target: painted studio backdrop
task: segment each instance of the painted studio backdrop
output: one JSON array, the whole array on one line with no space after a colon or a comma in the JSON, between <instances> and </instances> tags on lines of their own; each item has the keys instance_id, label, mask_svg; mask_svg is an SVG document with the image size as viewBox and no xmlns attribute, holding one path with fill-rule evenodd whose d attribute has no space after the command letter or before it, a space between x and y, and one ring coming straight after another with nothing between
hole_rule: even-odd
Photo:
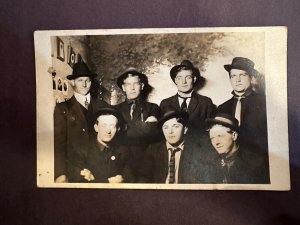
<instances>
[{"instance_id":1,"label":"painted studio backdrop","mask_svg":"<svg viewBox=\"0 0 300 225\"><path fill-rule=\"evenodd\" d=\"M170 78L170 69L175 65L180 64L182 60L187 59L191 61L200 71L204 81L198 88L197 92L203 95L210 97L215 105L219 105L231 97L232 88L229 81L228 73L223 66L231 63L233 58L238 56L249 58L255 62L255 68L260 72L254 81L256 91L260 92L264 92L264 65L265 59L264 32L219 32L215 33L147 34L113 35L65 36L51 36L51 48L52 66L48 71L52 77L54 98L56 102L61 102L67 100L72 96L73 92L72 88L66 78L66 76L72 73L72 68L75 63L82 60L87 63L91 70L97 73L97 83L93 90L96 95L110 104L115 105L123 101L124 97L123 93L116 85L116 78L121 74L129 67L134 67L148 75L149 83L153 88L148 97L148 101L158 104L165 98L169 97L175 94L177 90L175 85Z\"/></svg>"}]
</instances>

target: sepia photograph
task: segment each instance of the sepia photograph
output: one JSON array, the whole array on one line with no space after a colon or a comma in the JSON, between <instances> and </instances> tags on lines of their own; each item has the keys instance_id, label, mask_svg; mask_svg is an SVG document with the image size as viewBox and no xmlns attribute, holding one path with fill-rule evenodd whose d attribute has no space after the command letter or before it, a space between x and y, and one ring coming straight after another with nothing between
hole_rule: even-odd
<instances>
[{"instance_id":1,"label":"sepia photograph","mask_svg":"<svg viewBox=\"0 0 300 225\"><path fill-rule=\"evenodd\" d=\"M277 190L284 191L290 188L287 107L287 27L229 27L223 28L123 29L107 30L68 30L36 31L34 35L35 49L37 93L37 187L79 188L216 190Z\"/></svg>"}]
</instances>

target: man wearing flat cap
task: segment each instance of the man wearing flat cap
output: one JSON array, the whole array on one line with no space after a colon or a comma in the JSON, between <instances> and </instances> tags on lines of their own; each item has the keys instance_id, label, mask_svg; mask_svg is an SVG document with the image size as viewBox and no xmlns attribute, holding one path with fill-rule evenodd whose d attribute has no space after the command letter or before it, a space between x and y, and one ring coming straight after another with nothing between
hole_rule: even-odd
<instances>
[{"instance_id":1,"label":"man wearing flat cap","mask_svg":"<svg viewBox=\"0 0 300 225\"><path fill-rule=\"evenodd\" d=\"M212 117L215 111L215 107L212 102L210 98L197 94L193 89L201 82L203 82L203 78L201 77L199 69L195 68L192 63L188 60L183 60L180 65L173 66L170 72L170 75L178 90L178 93L175 95L166 99L162 100L160 107L163 113L167 112L171 108L178 111L180 110L188 112L189 116L188 126L193 129L204 131L205 129L205 119Z\"/></svg>"},{"instance_id":2,"label":"man wearing flat cap","mask_svg":"<svg viewBox=\"0 0 300 225\"><path fill-rule=\"evenodd\" d=\"M107 105L106 103L91 96L90 92L93 78L97 75L91 72L88 67L84 62L79 62L74 65L72 74L66 77L70 81L74 91L74 95L70 99L65 102L57 104L54 111L54 173L56 182L66 182L70 179L69 175L73 173L74 165L74 161L81 153L80 149L88 145L90 136L94 133L92 126L92 116L94 112Z\"/></svg>"},{"instance_id":3,"label":"man wearing flat cap","mask_svg":"<svg viewBox=\"0 0 300 225\"><path fill-rule=\"evenodd\" d=\"M163 132L164 137L163 141L152 144L148 147L147 152L142 165L142 169L139 181L141 183L162 183L169 184L192 183L210 183L208 175L208 168L206 164L206 152L207 148L201 140L198 144L186 138L188 117L187 111L167 111L158 122L158 129Z\"/></svg>"},{"instance_id":4,"label":"man wearing flat cap","mask_svg":"<svg viewBox=\"0 0 300 225\"><path fill-rule=\"evenodd\" d=\"M215 118L205 120L209 129L209 134L213 147L218 154L219 155L209 162L210 166L209 172L211 177L213 177L213 183L234 184L265 184L270 183L268 168L268 163L266 162L262 152L259 154L254 151L247 146L240 145L238 141L239 131L238 120L231 115L218 113Z\"/></svg>"},{"instance_id":5,"label":"man wearing flat cap","mask_svg":"<svg viewBox=\"0 0 300 225\"><path fill-rule=\"evenodd\" d=\"M105 183L121 183L125 182L130 183L134 181L129 163L130 158L128 149L124 146L120 145L118 138L120 133L124 130L124 121L121 114L115 109L110 107L108 108L103 108L95 113L95 117L94 128L97 134L97 136L91 140L89 145L82 149L83 157L79 157L76 163L76 168L71 178L75 178L71 182Z\"/></svg>"},{"instance_id":6,"label":"man wearing flat cap","mask_svg":"<svg viewBox=\"0 0 300 225\"><path fill-rule=\"evenodd\" d=\"M239 57L234 57L232 63L224 66L225 70L229 73L230 82L233 89L232 93L233 97L219 106L217 109L218 112L229 114L235 117L239 121L240 138L240 142L242 142L246 145L250 145L258 151L268 151L267 125L266 110L266 102L265 95L256 93L252 88L252 79L259 73L254 68L254 62L247 58Z\"/></svg>"},{"instance_id":7,"label":"man wearing flat cap","mask_svg":"<svg viewBox=\"0 0 300 225\"><path fill-rule=\"evenodd\" d=\"M160 116L160 109L156 104L147 102L144 95L144 91L149 88L147 76L133 68L128 68L123 74L118 77L117 81L117 85L124 91L126 96L126 100L122 103L116 106L119 111L122 115L127 124L127 129L125 134L123 138L123 144L129 147L131 152L132 159L131 163L134 175L138 177L140 166L148 145L156 140L158 136L157 132L156 127L157 122Z\"/></svg>"}]
</instances>

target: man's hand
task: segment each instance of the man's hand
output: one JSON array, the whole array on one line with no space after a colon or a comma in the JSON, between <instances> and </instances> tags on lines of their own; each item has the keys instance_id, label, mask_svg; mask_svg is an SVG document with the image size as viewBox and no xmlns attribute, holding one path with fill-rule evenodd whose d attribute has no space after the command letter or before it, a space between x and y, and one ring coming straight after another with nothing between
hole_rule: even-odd
<instances>
[{"instance_id":1,"label":"man's hand","mask_svg":"<svg viewBox=\"0 0 300 225\"><path fill-rule=\"evenodd\" d=\"M156 117L154 116L150 116L144 121L147 122L157 122L158 121Z\"/></svg>"},{"instance_id":2,"label":"man's hand","mask_svg":"<svg viewBox=\"0 0 300 225\"><path fill-rule=\"evenodd\" d=\"M122 175L116 175L116 176L108 178L109 183L122 183L123 182L123 178Z\"/></svg>"},{"instance_id":3,"label":"man's hand","mask_svg":"<svg viewBox=\"0 0 300 225\"><path fill-rule=\"evenodd\" d=\"M92 181L95 180L95 179L92 173L87 169L83 169L82 171L81 169L80 175L85 177L83 178L88 181Z\"/></svg>"},{"instance_id":4,"label":"man's hand","mask_svg":"<svg viewBox=\"0 0 300 225\"><path fill-rule=\"evenodd\" d=\"M68 182L67 179L66 175L61 175L55 179L55 182L58 183L67 183Z\"/></svg>"}]
</instances>

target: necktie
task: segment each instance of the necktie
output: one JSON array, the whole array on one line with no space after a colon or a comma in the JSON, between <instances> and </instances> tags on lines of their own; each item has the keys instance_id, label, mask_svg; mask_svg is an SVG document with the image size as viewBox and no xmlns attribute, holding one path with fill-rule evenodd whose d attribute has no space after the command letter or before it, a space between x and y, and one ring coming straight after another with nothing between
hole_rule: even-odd
<instances>
[{"instance_id":1,"label":"necktie","mask_svg":"<svg viewBox=\"0 0 300 225\"><path fill-rule=\"evenodd\" d=\"M177 149L170 149L168 150L172 152L171 153L169 165L169 184L174 184L175 182L175 156L176 152L177 152L181 150L180 148L175 148Z\"/></svg>"},{"instance_id":2,"label":"necktie","mask_svg":"<svg viewBox=\"0 0 300 225\"><path fill-rule=\"evenodd\" d=\"M133 113L136 106L136 102L134 99L131 104L130 113L131 121L133 118Z\"/></svg>"},{"instance_id":3,"label":"necktie","mask_svg":"<svg viewBox=\"0 0 300 225\"><path fill-rule=\"evenodd\" d=\"M223 175L222 180L223 184L225 184L229 183L229 173L227 165L225 158L226 157L221 157L221 162L220 160L222 173Z\"/></svg>"},{"instance_id":4,"label":"necktie","mask_svg":"<svg viewBox=\"0 0 300 225\"><path fill-rule=\"evenodd\" d=\"M181 105L180 110L183 111L187 112L187 107L188 109L187 103L187 99L192 97L183 97L179 95L178 96L178 97L183 99L183 101Z\"/></svg>"},{"instance_id":5,"label":"necktie","mask_svg":"<svg viewBox=\"0 0 300 225\"><path fill-rule=\"evenodd\" d=\"M238 100L237 101L235 112L235 118L239 121L239 125L241 125L241 99L246 97L242 96L238 96L240 97L234 97Z\"/></svg>"},{"instance_id":6,"label":"necktie","mask_svg":"<svg viewBox=\"0 0 300 225\"><path fill-rule=\"evenodd\" d=\"M84 104L85 104L85 108L88 109L89 105L89 103L87 97L86 98Z\"/></svg>"}]
</instances>

